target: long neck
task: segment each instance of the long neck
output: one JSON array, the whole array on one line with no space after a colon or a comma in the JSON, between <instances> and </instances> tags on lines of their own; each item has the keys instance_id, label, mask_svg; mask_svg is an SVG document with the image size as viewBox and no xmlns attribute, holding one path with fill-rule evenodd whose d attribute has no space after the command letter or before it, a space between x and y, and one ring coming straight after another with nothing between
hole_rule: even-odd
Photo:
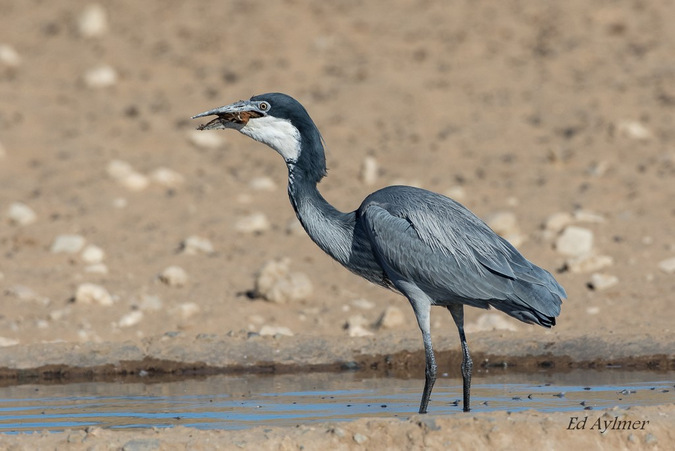
<instances>
[{"instance_id":1,"label":"long neck","mask_svg":"<svg viewBox=\"0 0 675 451\"><path fill-rule=\"evenodd\" d=\"M319 192L316 181L309 180L303 171L297 170L295 165L288 164L289 182L288 189L289 197L298 218L311 239L325 252L344 265L349 259L354 234L355 214L341 212L328 203Z\"/></svg>"}]
</instances>

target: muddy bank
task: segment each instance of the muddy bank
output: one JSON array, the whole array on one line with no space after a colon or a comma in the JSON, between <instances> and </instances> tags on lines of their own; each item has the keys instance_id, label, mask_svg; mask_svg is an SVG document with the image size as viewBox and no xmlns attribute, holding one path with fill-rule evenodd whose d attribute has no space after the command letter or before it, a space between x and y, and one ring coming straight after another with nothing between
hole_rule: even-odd
<instances>
[{"instance_id":1,"label":"muddy bank","mask_svg":"<svg viewBox=\"0 0 675 451\"><path fill-rule=\"evenodd\" d=\"M196 375L242 373L281 373L313 371L345 371L384 372L401 375L423 373L424 355L420 338L412 334L387 334L377 337L342 339L307 337L267 337L205 336L189 337L184 334L171 334L138 342L73 344L69 343L39 344L0 348L0 376L5 384L28 379L74 380L125 375ZM499 367L517 371L544 369L563 371L576 368L614 368L662 371L675 369L675 338L655 340L649 336L614 336L609 340L599 337L582 336L578 337L550 333L545 340L535 341L523 334L508 333L496 334L478 333L471 341L472 355L477 368ZM456 342L446 337L439 337L436 346L437 356L444 370L453 373L459 369L461 353Z\"/></svg>"}]
</instances>

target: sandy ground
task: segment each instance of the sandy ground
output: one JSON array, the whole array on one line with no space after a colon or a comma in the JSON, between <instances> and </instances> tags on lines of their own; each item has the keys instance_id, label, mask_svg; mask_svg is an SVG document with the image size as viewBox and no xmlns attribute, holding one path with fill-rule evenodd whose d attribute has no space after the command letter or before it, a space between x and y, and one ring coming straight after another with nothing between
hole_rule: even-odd
<instances>
[{"instance_id":1,"label":"sandy ground","mask_svg":"<svg viewBox=\"0 0 675 451\"><path fill-rule=\"evenodd\" d=\"M60 345L76 350L57 364L89 368L100 364L86 350L138 348L142 358L161 337L183 336L181 355L200 354L204 341L250 340L251 333L294 334L292 344L322 338L335 353L355 329L370 335L359 342L375 356L382 340L410 340L419 332L404 298L360 280L323 255L298 227L285 190L286 169L275 152L234 132L196 138L193 114L262 92L283 91L304 103L326 139L329 176L319 185L324 196L342 211L354 210L368 193L392 183L406 183L453 195L482 218L495 221L504 211L516 220L503 231L529 259L553 272L569 295L554 331L544 331L486 311L467 310L469 340L487 356L511 355L527 344L563 343L561 355L587 364L610 361L615 354L645 362L656 355L662 369L673 366L675 276L664 262L675 257L675 68L672 63L675 6L667 1L566 2L510 1L329 2L294 0L274 2L180 2L120 0L105 6L103 22L88 14L88 2L0 1L0 345L4 373L55 363L49 357ZM290 270L305 274L314 288L303 297L279 304L250 298L257 272L267 261L290 258ZM562 229L547 220L554 215L593 234L592 254L604 264L574 270L555 244ZM492 439L530 430L534 441L552 430L536 413L477 420L475 429L500 431L481 436L484 444L509 445ZM662 413L671 428L653 429L657 442L631 441L625 432L596 444L610 448L666 444L673 422L672 407L639 411L655 423ZM443 349L457 348L451 316L438 310L432 319L433 332ZM226 433L201 434L181 429L156 433L187 445L189 438L224 440ZM365 427L394 433L393 422L350 424L340 446L353 447L351 433ZM409 420L411 449L435 434ZM185 252L185 240L194 236L207 240L213 251ZM386 327L373 326L388 307L396 306L402 315ZM168 267L179 266L188 278L169 284L159 275ZM82 242L59 253L55 247L60 235L79 235ZM607 288L589 286L594 273L616 278ZM361 176L366 156L377 162L374 179ZM58 446L66 435L35 438L46 447ZM441 430L458 427L466 419L438 419ZM126 443L113 432L99 431L101 442ZM94 300L77 291L83 284L96 284ZM556 432L552 437L574 444L580 435ZM452 440L471 446L463 428ZM596 342L604 344L585 357L583 347ZM256 230L241 221L259 214Z\"/></svg>"}]
</instances>

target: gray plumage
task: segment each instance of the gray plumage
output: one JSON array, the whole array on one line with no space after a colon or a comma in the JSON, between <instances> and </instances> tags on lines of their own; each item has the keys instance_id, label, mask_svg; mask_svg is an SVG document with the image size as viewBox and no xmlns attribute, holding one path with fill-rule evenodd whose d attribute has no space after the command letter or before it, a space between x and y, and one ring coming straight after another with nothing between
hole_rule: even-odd
<instances>
[{"instance_id":1,"label":"gray plumage","mask_svg":"<svg viewBox=\"0 0 675 451\"><path fill-rule=\"evenodd\" d=\"M460 204L449 198L426 190L407 186L389 186L368 196L357 210L346 214L336 210L318 193L317 184L326 174L324 150L320 133L302 105L287 95L272 92L208 111L193 117L217 116L200 129L233 128L273 148L285 158L289 174L288 194L297 216L310 237L324 251L351 271L374 283L399 292L408 298L413 308L423 337L426 358L425 385L419 412L425 414L436 376L436 365L430 335L430 306L435 305L448 307L458 328L463 352L464 410L470 410L470 385L472 364L463 328L463 305L484 308L493 307L521 321L548 327L553 326L566 293L549 272L529 262L508 242L494 233L485 223Z\"/></svg>"}]
</instances>

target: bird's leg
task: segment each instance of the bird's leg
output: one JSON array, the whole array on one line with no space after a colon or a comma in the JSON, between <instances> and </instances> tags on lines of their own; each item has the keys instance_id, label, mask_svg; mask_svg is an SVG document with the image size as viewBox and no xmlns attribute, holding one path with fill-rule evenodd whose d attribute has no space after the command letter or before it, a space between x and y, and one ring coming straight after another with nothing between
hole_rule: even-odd
<instances>
[{"instance_id":1,"label":"bird's leg","mask_svg":"<svg viewBox=\"0 0 675 451\"><path fill-rule=\"evenodd\" d=\"M463 411L466 412L470 411L470 392L472 368L473 364L470 356L463 326L464 326L463 305L461 304L452 304L446 308L448 308L458 329L462 348L463 358L461 368L463 379Z\"/></svg>"},{"instance_id":2,"label":"bird's leg","mask_svg":"<svg viewBox=\"0 0 675 451\"><path fill-rule=\"evenodd\" d=\"M423 340L424 344L426 365L425 370L425 384L422 399L420 404L419 413L423 414L427 413L427 409L433 387L436 381L437 367L434 354L432 347L431 336L427 329L426 333L423 329Z\"/></svg>"},{"instance_id":3,"label":"bird's leg","mask_svg":"<svg viewBox=\"0 0 675 451\"><path fill-rule=\"evenodd\" d=\"M409 298L414 310L418 323L420 329L422 333L425 352L425 359L426 363L425 370L425 384L419 410L420 415L427 413L427 409L433 387L436 381L437 367L433 350L432 345L430 329L430 316L431 304L425 300L420 302L413 298Z\"/></svg>"}]
</instances>

